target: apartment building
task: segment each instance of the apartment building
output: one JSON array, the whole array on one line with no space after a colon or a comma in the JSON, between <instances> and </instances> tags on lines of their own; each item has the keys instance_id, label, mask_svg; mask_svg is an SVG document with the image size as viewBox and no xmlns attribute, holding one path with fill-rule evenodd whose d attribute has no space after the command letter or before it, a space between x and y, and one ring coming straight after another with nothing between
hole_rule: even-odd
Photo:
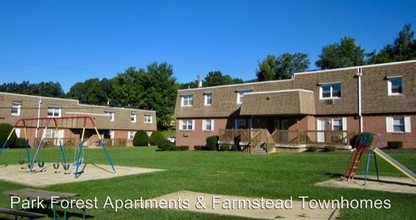
<instances>
[{"instance_id":1,"label":"apartment building","mask_svg":"<svg viewBox=\"0 0 416 220\"><path fill-rule=\"evenodd\" d=\"M146 130L149 134L157 129L156 122L156 111L127 108L120 108L105 106L90 105L80 104L78 100L36 96L0 92L0 123L7 123L13 125L21 118L61 117L82 116L89 116L93 118L98 131L107 144L116 146L123 145L132 146L132 140L137 130ZM21 128L16 128L17 136L22 137L26 135L29 141L42 137L54 139L80 139L81 130L84 126L83 121L72 119L59 120L57 127L52 123L48 125L49 129L45 129L47 125L44 121L32 120L31 123L26 124L27 132L24 134ZM97 144L98 137L89 123L85 132L86 138L84 145L89 146L93 146Z\"/></svg>"},{"instance_id":2,"label":"apartment building","mask_svg":"<svg viewBox=\"0 0 416 220\"><path fill-rule=\"evenodd\" d=\"M175 109L176 125L176 144L189 146L204 145L206 137L220 135L220 141L230 141L236 143L235 139L242 140L243 133L235 131L251 130L244 144L248 144L254 141L254 136L261 133L257 139L262 143L267 143L268 147L295 147L320 144L331 144L348 145L351 137L355 134L366 131L380 134L382 138L382 147L386 145L387 141L402 141L405 148L416 148L416 136L412 129L416 129L416 60L354 67L329 70L295 73L291 79L230 85L179 90L177 96ZM234 135L228 139L223 137L229 131L234 131Z\"/></svg>"}]
</instances>

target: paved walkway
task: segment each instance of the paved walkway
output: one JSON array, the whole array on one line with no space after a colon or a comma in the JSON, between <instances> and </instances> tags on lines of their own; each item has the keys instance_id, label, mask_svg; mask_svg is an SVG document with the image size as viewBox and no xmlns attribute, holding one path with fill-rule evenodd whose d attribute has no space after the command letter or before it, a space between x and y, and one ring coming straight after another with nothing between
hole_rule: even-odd
<instances>
[{"instance_id":1,"label":"paved walkway","mask_svg":"<svg viewBox=\"0 0 416 220\"><path fill-rule=\"evenodd\" d=\"M162 169L141 168L137 167L115 166L116 173L114 174L110 165L96 164L85 164L79 167L85 171L77 178L75 178L74 171L74 167L71 165L67 172L61 166L56 171L53 167L52 163L48 164L45 164L43 168L38 168L37 163L31 173L26 167L21 167L27 165L2 165L0 168L0 179L9 182L17 183L29 186L38 187L45 187L57 184L70 183L92 180L112 178L130 175L134 175L154 172L163 171Z\"/></svg>"}]
</instances>

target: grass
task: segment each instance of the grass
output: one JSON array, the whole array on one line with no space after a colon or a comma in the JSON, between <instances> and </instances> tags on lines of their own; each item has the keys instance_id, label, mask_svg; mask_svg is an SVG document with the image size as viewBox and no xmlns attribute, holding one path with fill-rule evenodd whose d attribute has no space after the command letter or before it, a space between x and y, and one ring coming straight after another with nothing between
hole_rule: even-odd
<instances>
[{"instance_id":1,"label":"grass","mask_svg":"<svg viewBox=\"0 0 416 220\"><path fill-rule=\"evenodd\" d=\"M389 200L391 204L391 209L341 209L341 219L416 219L416 212L414 208L416 201L416 195L349 189L316 187L314 183L328 180L343 173L349 161L350 153L345 152L287 153L278 153L270 155L252 155L241 152L190 151L182 152L158 152L155 147L141 147L137 148L109 148L110 155L116 165L167 169L162 172L102 180L56 185L44 189L51 190L81 193L81 198L88 199L96 198L103 202L106 198L126 200L133 199L147 199L182 190L218 194L277 199L287 199L291 197L295 200L300 196L308 196L312 199L354 199ZM98 219L242 219L235 217L223 216L182 211L145 209L141 210L124 209L116 212L112 209L90 209L86 213ZM388 151L390 155L407 166L410 170L416 170L416 151ZM102 150L92 149L86 149L85 154L87 163L107 163ZM6 150L0 157L0 164L7 164L16 163L22 155L21 150ZM384 176L403 176L398 171L384 161L379 158L378 163L380 174ZM22 188L26 186L0 181L0 191ZM44 149L41 154L45 160L54 161L55 149ZM0 194L0 205L7 208L10 204L8 197ZM363 175L364 162L361 162L360 171ZM370 174L375 174L374 163Z\"/></svg>"}]
</instances>

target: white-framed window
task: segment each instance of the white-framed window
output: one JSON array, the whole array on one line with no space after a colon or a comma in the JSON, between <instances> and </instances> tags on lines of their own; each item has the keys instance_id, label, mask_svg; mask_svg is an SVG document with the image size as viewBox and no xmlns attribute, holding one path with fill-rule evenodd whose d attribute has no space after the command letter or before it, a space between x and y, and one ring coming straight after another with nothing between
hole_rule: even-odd
<instances>
[{"instance_id":1,"label":"white-framed window","mask_svg":"<svg viewBox=\"0 0 416 220\"><path fill-rule=\"evenodd\" d=\"M252 90L240 90L242 91L237 91L237 104L241 104L244 96L246 93L252 92Z\"/></svg>"},{"instance_id":2,"label":"white-framed window","mask_svg":"<svg viewBox=\"0 0 416 220\"><path fill-rule=\"evenodd\" d=\"M19 116L20 115L21 107L21 103L15 102L13 102L12 105L11 111L11 115L15 116Z\"/></svg>"},{"instance_id":3,"label":"white-framed window","mask_svg":"<svg viewBox=\"0 0 416 220\"><path fill-rule=\"evenodd\" d=\"M132 123L136 123L137 119L137 113L135 112L131 112L130 119Z\"/></svg>"},{"instance_id":4,"label":"white-framed window","mask_svg":"<svg viewBox=\"0 0 416 220\"><path fill-rule=\"evenodd\" d=\"M333 118L332 121L332 130L335 131L346 131L347 129L347 118L343 117L341 119L341 117L339 118Z\"/></svg>"},{"instance_id":5,"label":"white-framed window","mask_svg":"<svg viewBox=\"0 0 416 220\"><path fill-rule=\"evenodd\" d=\"M411 132L411 122L410 117L406 116L393 116L391 117L386 117L386 131L392 133L406 133Z\"/></svg>"},{"instance_id":6,"label":"white-framed window","mask_svg":"<svg viewBox=\"0 0 416 220\"><path fill-rule=\"evenodd\" d=\"M320 84L320 99L328 99L341 98L341 83L323 83L325 84Z\"/></svg>"},{"instance_id":7,"label":"white-framed window","mask_svg":"<svg viewBox=\"0 0 416 220\"><path fill-rule=\"evenodd\" d=\"M212 93L205 93L204 96L204 105L207 106L213 105L212 104Z\"/></svg>"},{"instance_id":8,"label":"white-framed window","mask_svg":"<svg viewBox=\"0 0 416 220\"><path fill-rule=\"evenodd\" d=\"M130 131L129 130L127 139L129 140L133 140L136 133L136 131Z\"/></svg>"},{"instance_id":9,"label":"white-framed window","mask_svg":"<svg viewBox=\"0 0 416 220\"><path fill-rule=\"evenodd\" d=\"M53 133L54 133L52 129L47 129L45 130L44 131L44 138L53 138Z\"/></svg>"},{"instance_id":10,"label":"white-framed window","mask_svg":"<svg viewBox=\"0 0 416 220\"><path fill-rule=\"evenodd\" d=\"M55 107L52 106L48 107L48 109L47 116L50 117L60 117L61 115L61 108L59 107Z\"/></svg>"},{"instance_id":11,"label":"white-framed window","mask_svg":"<svg viewBox=\"0 0 416 220\"><path fill-rule=\"evenodd\" d=\"M194 128L194 120L180 120L180 130L193 130Z\"/></svg>"},{"instance_id":12,"label":"white-framed window","mask_svg":"<svg viewBox=\"0 0 416 220\"><path fill-rule=\"evenodd\" d=\"M144 117L144 123L152 123L153 121L153 116L150 114L145 114Z\"/></svg>"},{"instance_id":13,"label":"white-framed window","mask_svg":"<svg viewBox=\"0 0 416 220\"><path fill-rule=\"evenodd\" d=\"M214 129L214 120L210 119L204 119L202 125L202 130L205 131L213 131Z\"/></svg>"},{"instance_id":14,"label":"white-framed window","mask_svg":"<svg viewBox=\"0 0 416 220\"><path fill-rule=\"evenodd\" d=\"M193 105L193 95L189 94L191 95L185 95L181 96L181 106L188 107Z\"/></svg>"},{"instance_id":15,"label":"white-framed window","mask_svg":"<svg viewBox=\"0 0 416 220\"><path fill-rule=\"evenodd\" d=\"M394 77L389 77L387 83L388 81L388 95L403 95L403 78L401 76L398 76Z\"/></svg>"},{"instance_id":16,"label":"white-framed window","mask_svg":"<svg viewBox=\"0 0 416 220\"><path fill-rule=\"evenodd\" d=\"M105 113L110 119L110 121L114 121L115 119L115 113L111 111L104 111L104 115Z\"/></svg>"}]
</instances>

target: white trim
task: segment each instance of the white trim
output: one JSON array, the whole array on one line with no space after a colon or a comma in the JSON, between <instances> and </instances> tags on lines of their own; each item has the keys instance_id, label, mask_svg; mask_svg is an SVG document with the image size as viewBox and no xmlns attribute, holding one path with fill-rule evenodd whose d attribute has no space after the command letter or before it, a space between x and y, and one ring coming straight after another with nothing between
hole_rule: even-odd
<instances>
[{"instance_id":1,"label":"white trim","mask_svg":"<svg viewBox=\"0 0 416 220\"><path fill-rule=\"evenodd\" d=\"M212 104L213 98L212 100L213 97L212 92L206 92L208 93L204 93L204 106L211 106ZM206 102L208 101L208 96L212 97L211 98L211 103Z\"/></svg>"},{"instance_id":2,"label":"white trim","mask_svg":"<svg viewBox=\"0 0 416 220\"><path fill-rule=\"evenodd\" d=\"M195 129L195 120L187 119L181 119L179 122L179 130L186 131L191 131ZM184 121L191 121L191 129L183 129Z\"/></svg>"},{"instance_id":3,"label":"white trim","mask_svg":"<svg viewBox=\"0 0 416 220\"><path fill-rule=\"evenodd\" d=\"M64 114L80 115L89 115L100 116L107 117L110 115L106 114L95 113L81 112L65 112Z\"/></svg>"},{"instance_id":4,"label":"white trim","mask_svg":"<svg viewBox=\"0 0 416 220\"><path fill-rule=\"evenodd\" d=\"M188 94L184 95L181 95L181 107L192 107L193 105L193 101L194 103L193 96L194 98L193 94ZM187 103L185 106L185 98L187 98ZM190 101L191 99L191 103Z\"/></svg>"},{"instance_id":5,"label":"white trim","mask_svg":"<svg viewBox=\"0 0 416 220\"><path fill-rule=\"evenodd\" d=\"M409 116L405 116L404 119L405 127L405 131L406 133L410 133L411 131L411 120Z\"/></svg>"},{"instance_id":6,"label":"white trim","mask_svg":"<svg viewBox=\"0 0 416 220\"><path fill-rule=\"evenodd\" d=\"M388 96L403 96L404 90L404 80L402 76L398 76L396 77L392 77L388 78L387 83ZM395 79L400 79L401 81L401 92L397 93L393 93L392 90L392 83L391 81Z\"/></svg>"},{"instance_id":7,"label":"white trim","mask_svg":"<svg viewBox=\"0 0 416 220\"><path fill-rule=\"evenodd\" d=\"M386 117L386 132L391 133L393 132L393 117Z\"/></svg>"},{"instance_id":8,"label":"white trim","mask_svg":"<svg viewBox=\"0 0 416 220\"><path fill-rule=\"evenodd\" d=\"M202 130L205 131L214 131L214 120L212 119L203 119L202 122ZM207 129L207 127L206 129L207 123L209 120L211 124L211 129Z\"/></svg>"},{"instance_id":9,"label":"white trim","mask_svg":"<svg viewBox=\"0 0 416 220\"><path fill-rule=\"evenodd\" d=\"M412 63L416 62L416 60L411 60L407 61L393 62L388 63L376 64L366 65L349 67L343 68L333 69L319 70L315 71L303 72L294 73L293 75L301 75L308 74L321 73L337 71L342 71L355 69L360 68L369 68L387 66L394 65L398 65L408 63Z\"/></svg>"},{"instance_id":10,"label":"white trim","mask_svg":"<svg viewBox=\"0 0 416 220\"><path fill-rule=\"evenodd\" d=\"M248 95L265 94L280 93L297 92L305 92L314 93L314 92L310 90L300 89L288 89L286 90L270 91L266 91L250 92L244 94L244 95Z\"/></svg>"}]
</instances>

